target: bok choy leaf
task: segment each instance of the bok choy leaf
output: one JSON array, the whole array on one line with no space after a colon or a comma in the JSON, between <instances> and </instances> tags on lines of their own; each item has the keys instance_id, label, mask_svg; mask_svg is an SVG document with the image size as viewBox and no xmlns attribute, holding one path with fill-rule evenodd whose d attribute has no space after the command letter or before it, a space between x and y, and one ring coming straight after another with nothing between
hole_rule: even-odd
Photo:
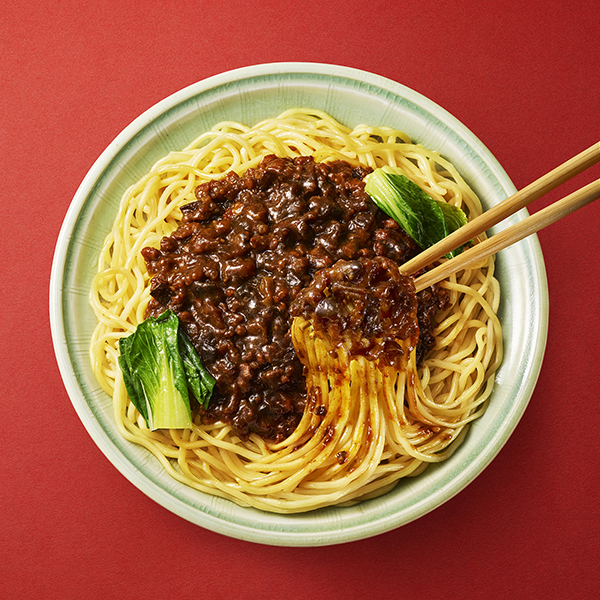
<instances>
[{"instance_id":1,"label":"bok choy leaf","mask_svg":"<svg viewBox=\"0 0 600 600\"><path fill-rule=\"evenodd\" d=\"M215 381L202 364L200 359L189 339L179 326L179 318L171 311L167 311L156 318L150 317L140 324L132 335L120 339L119 343L120 355L118 359L127 392L132 402L152 430L166 428L188 428L192 426L189 394L190 390L198 402L206 406L211 396Z\"/></svg>"},{"instance_id":2,"label":"bok choy leaf","mask_svg":"<svg viewBox=\"0 0 600 600\"><path fill-rule=\"evenodd\" d=\"M468 222L465 213L459 208L447 203L438 201L434 199L416 184L405 176L400 169L386 166L376 169L365 178L365 190L373 199L378 206L398 223L415 241L423 250L433 245L463 225ZM461 247L451 252L446 256L451 257L458 254L462 251Z\"/></svg>"}]
</instances>

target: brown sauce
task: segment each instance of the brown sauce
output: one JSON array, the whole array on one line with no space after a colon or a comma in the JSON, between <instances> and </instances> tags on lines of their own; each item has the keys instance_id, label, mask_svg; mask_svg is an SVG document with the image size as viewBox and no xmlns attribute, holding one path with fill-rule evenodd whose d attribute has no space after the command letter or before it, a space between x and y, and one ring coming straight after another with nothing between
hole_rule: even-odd
<instances>
[{"instance_id":1,"label":"brown sauce","mask_svg":"<svg viewBox=\"0 0 600 600\"><path fill-rule=\"evenodd\" d=\"M412 277L401 275L395 262L383 256L378 256L371 259L362 257L351 261L339 260L331 267L319 270L309 285L300 291L290 307L292 317L301 316L312 322L315 332L322 334L335 348L344 345L351 356L364 356L370 360L377 360L383 365L394 367L399 370L405 367L407 355L399 340L408 341L409 352L418 344L419 330L417 319L417 299Z\"/></svg>"},{"instance_id":2,"label":"brown sauce","mask_svg":"<svg viewBox=\"0 0 600 600\"><path fill-rule=\"evenodd\" d=\"M413 241L365 194L363 180L370 170L340 161L317 163L310 157L289 159L267 156L260 165L241 176L232 173L219 180L200 185L195 192L197 200L183 207L182 223L172 235L162 239L160 249L145 248L142 252L152 278L151 299L146 316L157 316L167 309L175 311L208 370L216 379L215 391L207 409L198 408L204 422L224 421L231 424L242 438L254 432L265 438L279 440L290 434L301 418L307 398L303 368L292 346L290 305L313 280L317 272L342 261L354 264L381 257L400 265L420 251ZM418 294L419 339L417 349L419 361L433 345L432 318L447 301L446 295L437 285Z\"/></svg>"}]
</instances>

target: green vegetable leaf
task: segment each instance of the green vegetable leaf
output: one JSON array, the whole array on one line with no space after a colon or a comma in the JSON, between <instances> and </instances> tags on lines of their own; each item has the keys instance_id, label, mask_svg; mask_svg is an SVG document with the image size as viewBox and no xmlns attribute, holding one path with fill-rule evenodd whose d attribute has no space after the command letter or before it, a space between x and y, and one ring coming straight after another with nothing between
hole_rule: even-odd
<instances>
[{"instance_id":1,"label":"green vegetable leaf","mask_svg":"<svg viewBox=\"0 0 600 600\"><path fill-rule=\"evenodd\" d=\"M405 176L399 168L389 167L382 167L375 170L365 178L365 190L373 199L378 206L398 223L415 241L423 250L433 245L467 222L466 216L462 210L444 202L436 201L416 184ZM460 253L462 247L450 252L449 257Z\"/></svg>"},{"instance_id":2,"label":"green vegetable leaf","mask_svg":"<svg viewBox=\"0 0 600 600\"><path fill-rule=\"evenodd\" d=\"M189 398L189 389L195 395L199 402L207 404L214 386L214 380L202 365L196 351L184 332L180 330L178 317L170 310L156 318L150 317L138 326L133 334L120 340L119 345L120 352L119 363L127 392L132 402L144 418L150 429L173 428L191 428L191 412Z\"/></svg>"},{"instance_id":3,"label":"green vegetable leaf","mask_svg":"<svg viewBox=\"0 0 600 600\"><path fill-rule=\"evenodd\" d=\"M467 223L467 218L464 212L459 208L451 204L436 200L436 202L440 208L443 214L446 226L448 231L447 235L452 233ZM448 258L455 256L461 253L464 248L461 246L447 254Z\"/></svg>"},{"instance_id":4,"label":"green vegetable leaf","mask_svg":"<svg viewBox=\"0 0 600 600\"><path fill-rule=\"evenodd\" d=\"M183 331L179 328L179 350L180 354L186 374L188 387L198 402L206 408L210 400L215 384L215 380L210 374L204 366L191 341Z\"/></svg>"}]
</instances>

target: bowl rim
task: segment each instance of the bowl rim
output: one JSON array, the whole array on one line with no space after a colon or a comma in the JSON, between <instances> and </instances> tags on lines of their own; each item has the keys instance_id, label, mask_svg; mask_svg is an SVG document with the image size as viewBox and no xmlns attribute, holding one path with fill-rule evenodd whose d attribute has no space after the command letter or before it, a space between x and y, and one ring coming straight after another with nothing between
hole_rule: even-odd
<instances>
[{"instance_id":1,"label":"bowl rim","mask_svg":"<svg viewBox=\"0 0 600 600\"><path fill-rule=\"evenodd\" d=\"M398 94L439 118L468 143L485 162L486 166L508 194L516 191L507 174L493 155L470 130L446 110L419 93L401 84L381 76L355 68L315 62L276 62L238 68L203 79L168 96L145 111L121 131L100 155L89 170L76 192L66 214L57 240L50 277L50 324L55 355L67 393L81 421L94 442L120 472L145 494L178 515L205 528L239 539L279 546L314 546L336 544L378 535L419 518L453 497L477 477L499 452L518 423L529 401L540 371L547 336L548 298L546 275L539 241L535 235L522 242L533 261L534 285L539 294L533 301L537 319L531 331L535 353L526 367L526 376L520 402L514 407L485 447L485 452L479 454L462 469L460 475L402 513L345 526L338 515L332 514L340 523L338 529L329 531L309 531L292 523L286 531L281 529L280 519L269 520L271 513L262 513L269 524L260 530L251 525L252 521L234 523L223 518L218 509L208 512L194 508L191 513L189 504L177 498L165 503L165 487L150 480L136 468L122 452L115 453L114 442L99 424L80 386L73 366L67 341L63 292L66 263L78 218L97 181L122 148L161 115L193 97L214 89L259 76L275 77L290 74L330 76L359 81ZM527 211L523 209L520 218L527 216Z\"/></svg>"}]
</instances>

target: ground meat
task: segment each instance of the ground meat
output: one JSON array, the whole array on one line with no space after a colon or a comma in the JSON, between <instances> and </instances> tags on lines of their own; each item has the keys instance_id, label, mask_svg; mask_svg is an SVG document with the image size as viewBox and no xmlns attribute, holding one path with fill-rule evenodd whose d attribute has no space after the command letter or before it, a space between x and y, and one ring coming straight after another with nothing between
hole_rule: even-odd
<instances>
[{"instance_id":1,"label":"ground meat","mask_svg":"<svg viewBox=\"0 0 600 600\"><path fill-rule=\"evenodd\" d=\"M363 356L399 370L405 367L407 356L399 340L406 341L409 351L415 348L419 337L417 318L417 300L413 278L400 274L397 264L388 258L378 256L372 259L362 258L353 261L338 260L332 267L319 270L315 275L312 282L300 292L290 306L290 315L301 316L312 322L315 332L322 335L337 348L343 344L351 356Z\"/></svg>"},{"instance_id":2,"label":"ground meat","mask_svg":"<svg viewBox=\"0 0 600 600\"><path fill-rule=\"evenodd\" d=\"M160 249L145 248L142 252L152 279L148 316L157 316L167 309L175 311L208 370L217 381L208 409L197 408L204 422L227 421L244 438L254 431L266 439L281 440L292 432L301 418L306 400L304 372L292 346L290 305L320 269L331 267L339 260L354 261L382 256L399 265L418 253L418 247L364 192L363 179L370 170L340 161L317 163L308 156L291 160L268 155L259 166L239 176L234 173L196 188L196 201L184 206L181 226L170 236L162 239ZM432 316L445 304L445 295L437 286L419 294L419 357L423 356L432 346Z\"/></svg>"}]
</instances>

